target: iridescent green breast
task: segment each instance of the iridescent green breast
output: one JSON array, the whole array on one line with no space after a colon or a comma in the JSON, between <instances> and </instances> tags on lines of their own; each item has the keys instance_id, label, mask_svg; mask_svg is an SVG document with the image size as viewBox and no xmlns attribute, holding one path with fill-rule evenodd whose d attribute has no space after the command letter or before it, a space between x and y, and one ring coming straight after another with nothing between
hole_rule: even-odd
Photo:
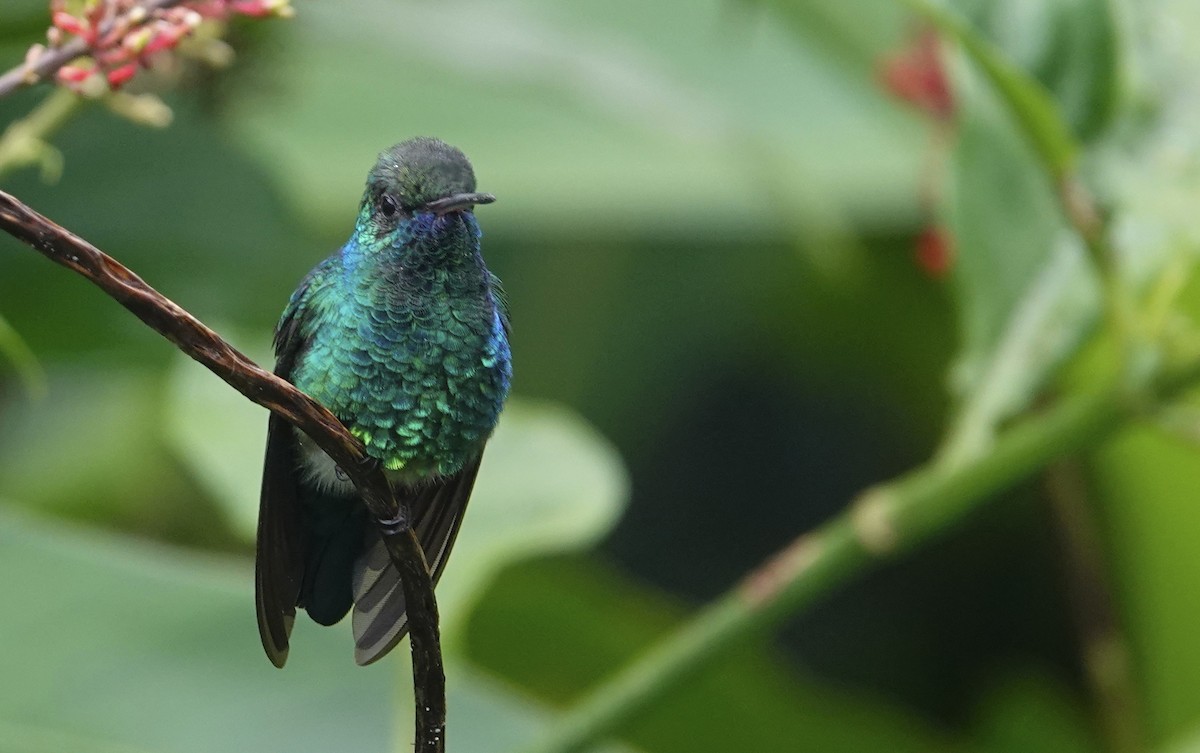
<instances>
[{"instance_id":1,"label":"iridescent green breast","mask_svg":"<svg viewBox=\"0 0 1200 753\"><path fill-rule=\"evenodd\" d=\"M480 265L479 277L470 280L432 267L416 287L385 275L363 279L334 274L309 287L304 335L305 342L290 376L295 385L330 409L365 444L368 453L404 480L455 473L480 450L494 428L510 385L511 359L503 318L490 274ZM405 269L400 271L411 279L415 270Z\"/></svg>"}]
</instances>

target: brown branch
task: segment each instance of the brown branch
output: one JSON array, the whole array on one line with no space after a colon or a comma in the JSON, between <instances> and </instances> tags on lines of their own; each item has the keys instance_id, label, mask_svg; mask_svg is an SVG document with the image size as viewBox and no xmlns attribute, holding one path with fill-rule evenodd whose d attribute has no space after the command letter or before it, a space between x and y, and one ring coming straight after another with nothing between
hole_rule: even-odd
<instances>
[{"instance_id":1,"label":"brown branch","mask_svg":"<svg viewBox=\"0 0 1200 753\"><path fill-rule=\"evenodd\" d=\"M0 229L34 248L47 258L84 276L144 322L249 399L282 417L313 439L351 479L373 517L378 521L391 558L399 571L405 596L413 662L417 753L442 753L444 749L445 715L445 685L436 603L426 560L409 522L408 511L399 507L380 468L332 413L284 380L260 368L196 318L144 282L141 278L94 246L33 210L16 198L0 190Z\"/></svg>"},{"instance_id":2,"label":"brown branch","mask_svg":"<svg viewBox=\"0 0 1200 753\"><path fill-rule=\"evenodd\" d=\"M88 54L89 50L88 42L81 38L76 38L63 45L45 50L34 58L0 75L0 97L7 96L21 87L35 84L44 80L75 59ZM149 19L153 11L177 5L184 0L148 0L139 7L139 13L144 13L144 18ZM113 22L99 28L99 35L102 36L112 28Z\"/></svg>"}]
</instances>

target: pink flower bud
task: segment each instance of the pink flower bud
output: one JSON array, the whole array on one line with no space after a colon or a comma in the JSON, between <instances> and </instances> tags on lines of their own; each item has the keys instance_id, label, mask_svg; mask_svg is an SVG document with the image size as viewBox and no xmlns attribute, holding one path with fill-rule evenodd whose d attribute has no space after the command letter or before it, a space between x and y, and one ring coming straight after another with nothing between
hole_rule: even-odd
<instances>
[{"instance_id":1,"label":"pink flower bud","mask_svg":"<svg viewBox=\"0 0 1200 753\"><path fill-rule=\"evenodd\" d=\"M107 77L109 87L115 90L119 88L129 81L136 73L138 69L137 63L128 63L112 70L108 72Z\"/></svg>"},{"instance_id":2,"label":"pink flower bud","mask_svg":"<svg viewBox=\"0 0 1200 753\"><path fill-rule=\"evenodd\" d=\"M147 43L142 52L145 55L150 55L160 51L170 49L176 46L184 34L172 29L168 29L162 31L157 34Z\"/></svg>"},{"instance_id":3,"label":"pink flower bud","mask_svg":"<svg viewBox=\"0 0 1200 753\"><path fill-rule=\"evenodd\" d=\"M254 17L262 17L276 14L288 6L287 0L230 0L229 7L234 13Z\"/></svg>"},{"instance_id":4,"label":"pink flower bud","mask_svg":"<svg viewBox=\"0 0 1200 753\"><path fill-rule=\"evenodd\" d=\"M95 32L87 22L77 18L63 11L58 11L52 14L52 22L54 26L69 34L82 37L90 41L94 38Z\"/></svg>"},{"instance_id":5,"label":"pink flower bud","mask_svg":"<svg viewBox=\"0 0 1200 753\"><path fill-rule=\"evenodd\" d=\"M90 67L66 65L58 70L57 75L60 81L70 84L77 84L82 82L95 73L95 67Z\"/></svg>"},{"instance_id":6,"label":"pink flower bud","mask_svg":"<svg viewBox=\"0 0 1200 753\"><path fill-rule=\"evenodd\" d=\"M123 47L118 46L114 48L103 49L93 53L93 57L97 62L101 68L110 69L124 64L132 59L133 53Z\"/></svg>"}]
</instances>

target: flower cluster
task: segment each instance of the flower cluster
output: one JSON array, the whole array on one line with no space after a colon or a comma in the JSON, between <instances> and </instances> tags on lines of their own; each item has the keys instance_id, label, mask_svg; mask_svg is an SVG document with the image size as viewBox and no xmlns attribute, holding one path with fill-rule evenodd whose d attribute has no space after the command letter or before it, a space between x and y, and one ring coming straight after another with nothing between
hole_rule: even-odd
<instances>
[{"instance_id":1,"label":"flower cluster","mask_svg":"<svg viewBox=\"0 0 1200 753\"><path fill-rule=\"evenodd\" d=\"M237 15L256 17L291 15L288 0L197 0L177 2L142 3L137 0L88 0L79 11L73 13L67 9L67 0L51 0L52 27L47 33L51 48L62 47L68 35L84 41L87 51L80 59L59 69L57 76L59 83L82 92L96 80L102 80L103 86L115 91L126 83L142 68L147 67L154 56L174 49L206 19L222 21Z\"/></svg>"}]
</instances>

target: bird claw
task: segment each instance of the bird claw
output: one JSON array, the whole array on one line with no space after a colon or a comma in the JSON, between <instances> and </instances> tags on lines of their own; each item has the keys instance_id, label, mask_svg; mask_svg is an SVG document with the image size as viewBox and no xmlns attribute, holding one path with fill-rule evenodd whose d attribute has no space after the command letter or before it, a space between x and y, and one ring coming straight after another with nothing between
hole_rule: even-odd
<instances>
[{"instance_id":1,"label":"bird claw","mask_svg":"<svg viewBox=\"0 0 1200 753\"><path fill-rule=\"evenodd\" d=\"M404 508L401 505L397 510L396 515L390 518L381 518L378 522L384 534L390 536L399 534L405 532L411 528L408 517Z\"/></svg>"}]
</instances>

